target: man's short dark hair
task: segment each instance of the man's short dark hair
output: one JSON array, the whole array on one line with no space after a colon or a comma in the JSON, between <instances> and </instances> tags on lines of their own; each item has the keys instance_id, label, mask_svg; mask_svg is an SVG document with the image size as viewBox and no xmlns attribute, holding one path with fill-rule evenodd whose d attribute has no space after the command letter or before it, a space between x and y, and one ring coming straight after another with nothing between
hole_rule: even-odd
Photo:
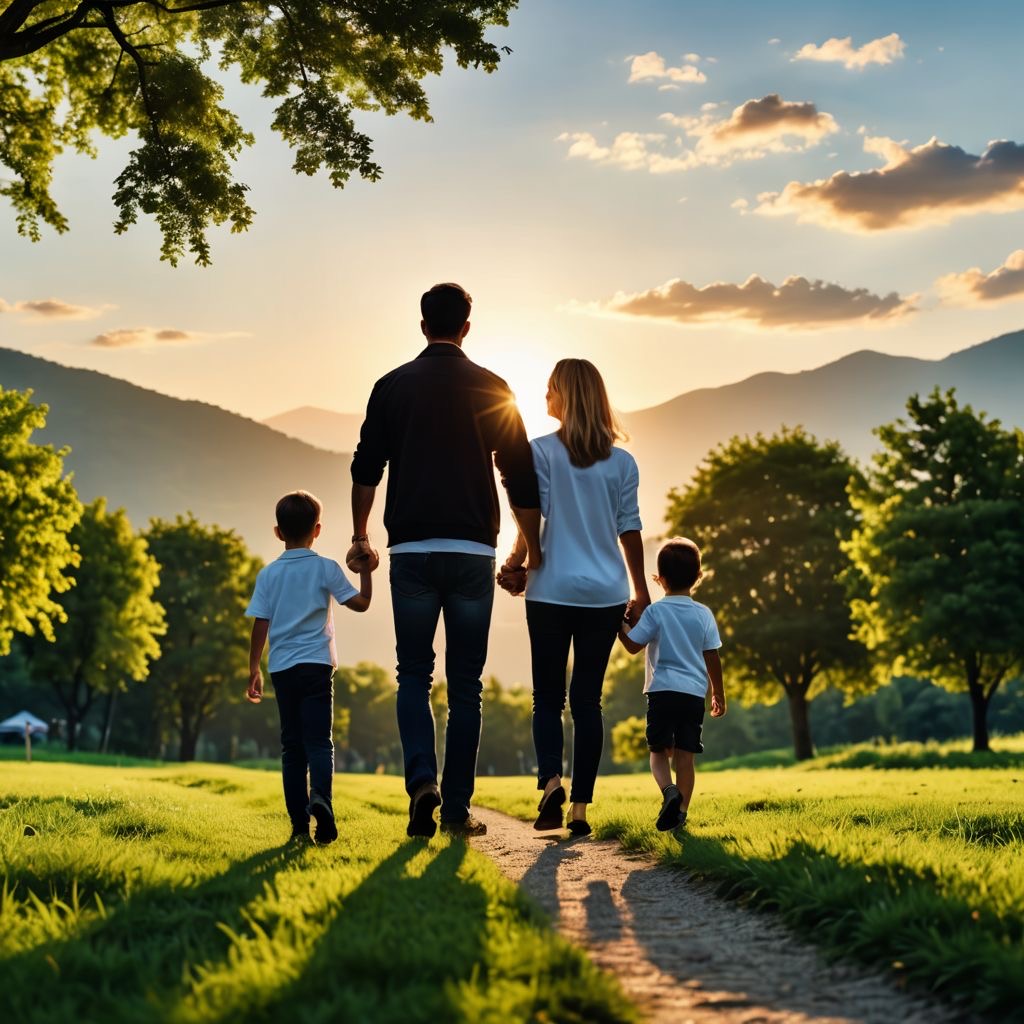
<instances>
[{"instance_id":1,"label":"man's short dark hair","mask_svg":"<svg viewBox=\"0 0 1024 1024\"><path fill-rule=\"evenodd\" d=\"M441 283L435 285L422 295L420 304L421 314L426 326L426 331L430 338L447 340L456 338L469 317L473 300L467 291L456 283Z\"/></svg>"},{"instance_id":2,"label":"man's short dark hair","mask_svg":"<svg viewBox=\"0 0 1024 1024\"><path fill-rule=\"evenodd\" d=\"M323 506L319 499L307 491L298 490L284 495L278 502L276 508L276 518L278 527L285 540L291 542L300 542L309 537L320 520Z\"/></svg>"},{"instance_id":3,"label":"man's short dark hair","mask_svg":"<svg viewBox=\"0 0 1024 1024\"><path fill-rule=\"evenodd\" d=\"M657 562L658 573L669 590L685 590L692 589L702 574L700 550L694 542L687 538L672 538L658 551Z\"/></svg>"}]
</instances>

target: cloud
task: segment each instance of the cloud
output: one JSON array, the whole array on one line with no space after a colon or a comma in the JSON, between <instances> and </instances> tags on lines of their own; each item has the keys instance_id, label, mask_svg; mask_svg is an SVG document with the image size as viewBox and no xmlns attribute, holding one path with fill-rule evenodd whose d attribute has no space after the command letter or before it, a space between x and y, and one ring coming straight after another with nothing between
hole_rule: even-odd
<instances>
[{"instance_id":1,"label":"cloud","mask_svg":"<svg viewBox=\"0 0 1024 1024\"><path fill-rule=\"evenodd\" d=\"M905 44L897 32L874 40L856 48L852 44L852 37L838 38L831 38L819 46L808 43L801 47L791 59L795 61L803 60L841 63L848 69L862 70L870 64L886 65L904 56Z\"/></svg>"},{"instance_id":2,"label":"cloud","mask_svg":"<svg viewBox=\"0 0 1024 1024\"><path fill-rule=\"evenodd\" d=\"M950 223L956 216L1024 209L1024 147L1011 141L993 141L979 157L934 139L911 150L890 138L866 136L863 149L884 159L884 167L864 172L838 171L829 178L807 183L790 181L781 192L759 194L756 213L769 216L795 215L798 221L853 232L869 232Z\"/></svg>"},{"instance_id":3,"label":"cloud","mask_svg":"<svg viewBox=\"0 0 1024 1024\"><path fill-rule=\"evenodd\" d=\"M105 332L95 336L89 342L89 346L109 349L151 347L169 343L195 343L248 336L243 332L208 332L184 330L173 328L138 327L117 329Z\"/></svg>"},{"instance_id":4,"label":"cloud","mask_svg":"<svg viewBox=\"0 0 1024 1024\"><path fill-rule=\"evenodd\" d=\"M631 62L629 84L666 79L674 83L706 83L706 75L691 63L676 67L667 66L664 58L654 50L642 55L633 55L625 59ZM687 55L686 59L697 55Z\"/></svg>"},{"instance_id":5,"label":"cloud","mask_svg":"<svg viewBox=\"0 0 1024 1024\"><path fill-rule=\"evenodd\" d=\"M777 45L781 43L781 39L777 37L773 37L768 40L768 45Z\"/></svg>"},{"instance_id":6,"label":"cloud","mask_svg":"<svg viewBox=\"0 0 1024 1024\"><path fill-rule=\"evenodd\" d=\"M769 153L800 151L817 144L825 137L838 131L838 126L831 114L818 111L813 102L786 102L777 94L769 94L759 99L752 99L735 108L728 118L717 118L709 111L699 118L662 114L662 119L684 130L688 137L697 138L696 154L702 163L727 163L737 159L758 159Z\"/></svg>"},{"instance_id":7,"label":"cloud","mask_svg":"<svg viewBox=\"0 0 1024 1024\"><path fill-rule=\"evenodd\" d=\"M605 165L616 166L629 170L645 170L653 174L670 173L689 169L697 164L694 154L687 151L666 149L667 139L663 133L620 132L609 146L600 145L593 134L586 132L566 133L557 136L556 141L571 143L566 157L589 160Z\"/></svg>"},{"instance_id":8,"label":"cloud","mask_svg":"<svg viewBox=\"0 0 1024 1024\"><path fill-rule=\"evenodd\" d=\"M581 308L591 312L668 320L681 325L700 325L732 323L763 329L785 329L810 330L861 324L882 324L894 321L915 312L916 295L904 298L893 292L885 296L876 295L863 288L849 289L833 283L793 275L777 286L757 275L752 275L742 284L717 282L701 288L677 278L656 288L636 294L617 293L610 301Z\"/></svg>"},{"instance_id":9,"label":"cloud","mask_svg":"<svg viewBox=\"0 0 1024 1024\"><path fill-rule=\"evenodd\" d=\"M26 314L24 322L28 323L55 320L84 320L93 319L116 307L109 305L95 307L73 304L57 298L26 300L9 303L0 298L0 313L16 312Z\"/></svg>"},{"instance_id":10,"label":"cloud","mask_svg":"<svg viewBox=\"0 0 1024 1024\"><path fill-rule=\"evenodd\" d=\"M939 278L934 284L945 305L974 306L988 305L1006 301L1024 299L1024 248L1011 253L1001 266L987 274L977 267L971 268L961 273L952 273Z\"/></svg>"}]
</instances>

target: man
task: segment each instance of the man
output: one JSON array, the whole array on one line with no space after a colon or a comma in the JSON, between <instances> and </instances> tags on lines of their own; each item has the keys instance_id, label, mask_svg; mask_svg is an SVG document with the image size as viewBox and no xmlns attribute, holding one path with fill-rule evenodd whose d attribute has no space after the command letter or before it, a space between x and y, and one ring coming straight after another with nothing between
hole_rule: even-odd
<instances>
[{"instance_id":1,"label":"man","mask_svg":"<svg viewBox=\"0 0 1024 1024\"><path fill-rule=\"evenodd\" d=\"M384 518L391 555L390 577L398 664L397 715L404 756L406 789L410 797L408 835L430 837L437 829L432 813L439 805L442 830L462 835L484 834L487 827L470 814L481 725L482 677L493 601L499 509L493 469L497 465L516 520L527 541L529 566L540 565L540 517L538 487L526 432L507 383L467 358L461 348L470 328L471 297L459 285L447 283L433 286L421 299L421 328L428 345L417 357L381 378L373 388L352 465L353 545L347 557L350 567L377 563L367 535L368 516L386 464L389 468ZM434 724L429 698L435 659L434 638L440 615L445 621L448 706L444 768L438 790Z\"/></svg>"}]
</instances>

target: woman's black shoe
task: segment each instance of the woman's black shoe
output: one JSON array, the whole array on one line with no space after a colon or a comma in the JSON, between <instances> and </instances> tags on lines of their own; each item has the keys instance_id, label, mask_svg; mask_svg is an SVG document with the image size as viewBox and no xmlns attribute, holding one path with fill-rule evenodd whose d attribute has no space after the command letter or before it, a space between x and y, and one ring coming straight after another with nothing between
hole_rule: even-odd
<instances>
[{"instance_id":1,"label":"woman's black shoe","mask_svg":"<svg viewBox=\"0 0 1024 1024\"><path fill-rule=\"evenodd\" d=\"M561 829L563 827L562 808L566 799L565 789L560 785L542 798L538 806L539 812L533 827L536 831L545 831Z\"/></svg>"},{"instance_id":2,"label":"woman's black shoe","mask_svg":"<svg viewBox=\"0 0 1024 1024\"><path fill-rule=\"evenodd\" d=\"M570 819L567 823L567 827L570 833L575 836L585 836L591 834L592 830L588 822L585 820Z\"/></svg>"}]
</instances>

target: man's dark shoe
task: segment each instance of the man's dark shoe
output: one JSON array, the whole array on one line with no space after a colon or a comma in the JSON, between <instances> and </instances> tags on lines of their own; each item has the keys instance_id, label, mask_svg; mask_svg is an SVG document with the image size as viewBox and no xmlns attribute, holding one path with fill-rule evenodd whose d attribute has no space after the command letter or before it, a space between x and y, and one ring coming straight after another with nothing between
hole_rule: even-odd
<instances>
[{"instance_id":1,"label":"man's dark shoe","mask_svg":"<svg viewBox=\"0 0 1024 1024\"><path fill-rule=\"evenodd\" d=\"M461 821L441 821L441 832L457 838L464 838L474 836L487 835L487 825L471 815Z\"/></svg>"},{"instance_id":2,"label":"man's dark shoe","mask_svg":"<svg viewBox=\"0 0 1024 1024\"><path fill-rule=\"evenodd\" d=\"M663 804L658 818L656 822L656 828L660 831L669 831L675 828L679 823L679 816L681 808L682 797L677 787L671 784L663 789Z\"/></svg>"},{"instance_id":3,"label":"man's dark shoe","mask_svg":"<svg viewBox=\"0 0 1024 1024\"><path fill-rule=\"evenodd\" d=\"M409 822L407 828L407 836L412 837L430 838L437 832L437 825L433 817L433 812L441 803L441 797L437 786L434 782L421 785L410 801L409 812Z\"/></svg>"},{"instance_id":4,"label":"man's dark shoe","mask_svg":"<svg viewBox=\"0 0 1024 1024\"><path fill-rule=\"evenodd\" d=\"M311 795L307 811L316 822L317 827L314 838L317 845L326 845L337 839L338 832L333 811L327 800L320 794L314 790Z\"/></svg>"},{"instance_id":5,"label":"man's dark shoe","mask_svg":"<svg viewBox=\"0 0 1024 1024\"><path fill-rule=\"evenodd\" d=\"M308 826L304 828L300 827L294 827L289 838L289 842L296 845L300 845L305 843L309 843L311 839Z\"/></svg>"}]
</instances>

